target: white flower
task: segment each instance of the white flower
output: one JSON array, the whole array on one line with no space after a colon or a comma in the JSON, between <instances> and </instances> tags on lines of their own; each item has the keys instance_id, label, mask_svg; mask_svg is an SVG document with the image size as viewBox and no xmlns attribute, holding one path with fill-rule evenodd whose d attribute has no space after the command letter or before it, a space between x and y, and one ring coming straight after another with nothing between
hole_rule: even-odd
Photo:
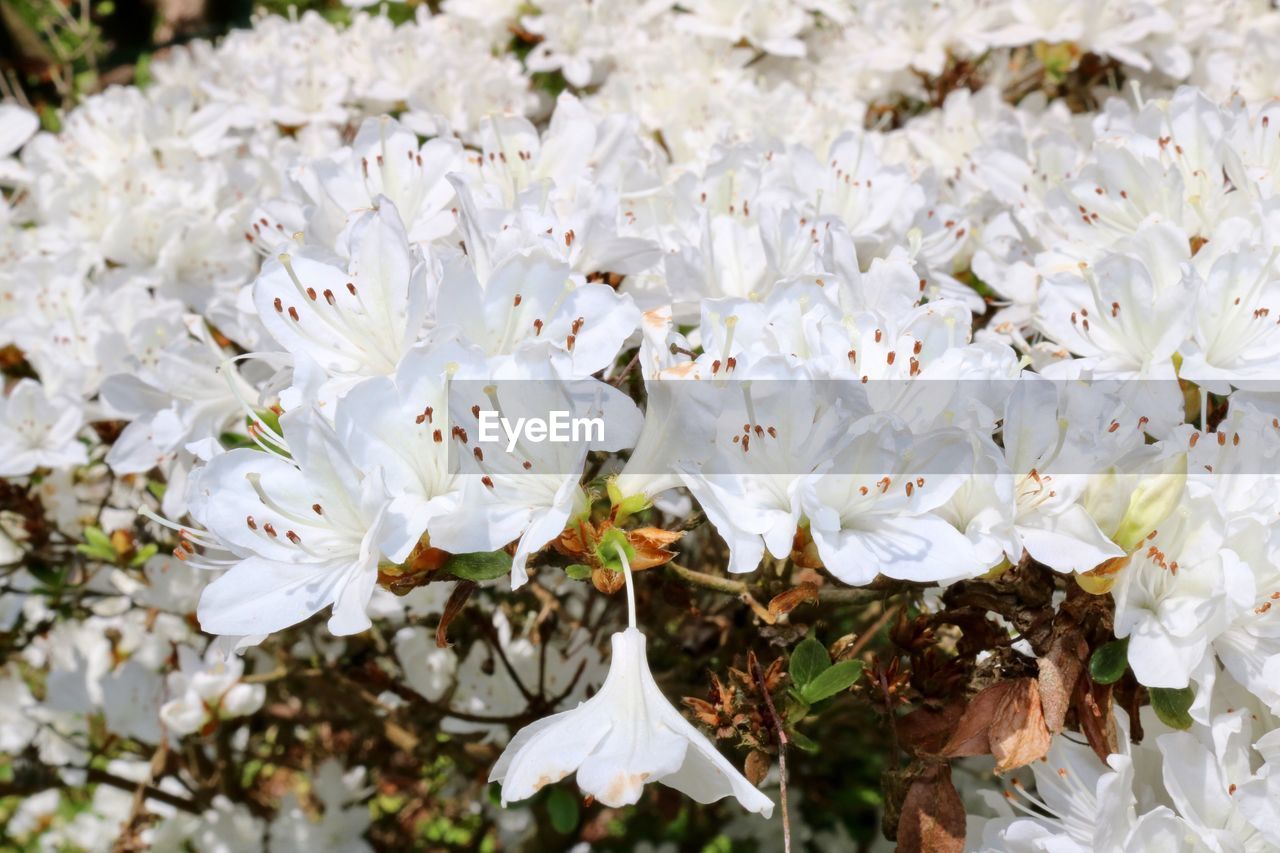
<instances>
[{"instance_id":1,"label":"white flower","mask_svg":"<svg viewBox=\"0 0 1280 853\"><path fill-rule=\"evenodd\" d=\"M28 475L40 467L61 468L84 464L88 458L86 448L76 437L84 424L84 414L78 402L66 397L50 397L40 383L24 378L16 384L7 396L0 398L0 476L10 477Z\"/></svg>"},{"instance_id":2,"label":"white flower","mask_svg":"<svg viewBox=\"0 0 1280 853\"><path fill-rule=\"evenodd\" d=\"M354 465L328 425L312 411L304 410L283 415L281 423L291 460L272 453L246 449L233 450L215 458L193 478L188 500L192 516L206 528L208 535L189 531L190 549L220 548L230 552L230 558L188 558L193 564L230 569L204 590L197 614L206 632L229 635L262 635L288 627L332 605L329 629L336 635L358 633L371 625L365 610L377 581L378 541L388 499L378 471L365 475Z\"/></svg>"},{"instance_id":3,"label":"white flower","mask_svg":"<svg viewBox=\"0 0 1280 853\"><path fill-rule=\"evenodd\" d=\"M979 559L968 539L934 510L944 506L973 470L973 450L967 438L957 430L914 435L890 418L874 417L853 425L849 439L832 454L829 469L805 481L798 491L798 501L810 523L809 531L827 570L847 584L866 584L878 574L914 581L945 580L975 576L991 566Z\"/></svg>"},{"instance_id":4,"label":"white flower","mask_svg":"<svg viewBox=\"0 0 1280 853\"><path fill-rule=\"evenodd\" d=\"M454 553L493 551L520 535L520 528L504 523L478 479L459 476L447 379L463 365L477 362L475 355L452 343L412 350L406 355L394 377L376 377L359 382L338 403L334 414L337 436L360 470L381 470L390 498L380 547L393 562L403 562L426 533L432 546Z\"/></svg>"},{"instance_id":5,"label":"white flower","mask_svg":"<svg viewBox=\"0 0 1280 853\"><path fill-rule=\"evenodd\" d=\"M1212 640L1227 628L1230 618L1240 608L1253 606L1253 577L1248 565L1229 546L1222 520L1212 505L1203 499L1185 499L1142 544L1121 571L1112 592L1116 604L1115 635L1129 638L1128 659L1139 682L1149 687L1183 688L1205 655Z\"/></svg>"},{"instance_id":6,"label":"white flower","mask_svg":"<svg viewBox=\"0 0 1280 853\"><path fill-rule=\"evenodd\" d=\"M1188 263L1190 259L1189 237L1175 227L1157 222L1144 225L1132 238L1127 238L1095 264L1048 276L1041 287L1035 322L1046 335L1083 358L1069 363L1074 371L1089 367L1100 377L1172 378L1172 358L1191 331L1198 282Z\"/></svg>"},{"instance_id":7,"label":"white flower","mask_svg":"<svg viewBox=\"0 0 1280 853\"><path fill-rule=\"evenodd\" d=\"M243 716L254 713L265 701L264 685L241 683L244 666L243 659L234 655L224 659L212 646L203 659L191 647L184 645L178 649L180 671L170 673L167 680L169 700L160 708L159 715L170 732L179 736L199 731L208 723L219 719Z\"/></svg>"},{"instance_id":8,"label":"white flower","mask_svg":"<svg viewBox=\"0 0 1280 853\"><path fill-rule=\"evenodd\" d=\"M335 396L363 377L393 373L402 355L416 342L430 304L426 264L412 251L403 225L392 203L381 199L376 210L365 214L351 226L351 260L345 263L321 251L303 247L267 262L253 289L254 303L263 323L274 338L295 357L295 387L309 399Z\"/></svg>"},{"instance_id":9,"label":"white flower","mask_svg":"<svg viewBox=\"0 0 1280 853\"><path fill-rule=\"evenodd\" d=\"M0 186L18 183L27 177L26 171L13 157L39 128L39 119L33 112L20 106L9 103L0 103Z\"/></svg>"},{"instance_id":10,"label":"white flower","mask_svg":"<svg viewBox=\"0 0 1280 853\"><path fill-rule=\"evenodd\" d=\"M579 788L606 806L619 807L637 803L646 782L661 782L704 804L729 796L735 797L747 810L770 816L774 804L753 786L662 695L647 665L644 634L633 627L612 636L612 659L608 677L597 694L574 709L541 720L519 731L491 771L490 781L501 781L503 804L526 799L545 786L576 772Z\"/></svg>"}]
</instances>

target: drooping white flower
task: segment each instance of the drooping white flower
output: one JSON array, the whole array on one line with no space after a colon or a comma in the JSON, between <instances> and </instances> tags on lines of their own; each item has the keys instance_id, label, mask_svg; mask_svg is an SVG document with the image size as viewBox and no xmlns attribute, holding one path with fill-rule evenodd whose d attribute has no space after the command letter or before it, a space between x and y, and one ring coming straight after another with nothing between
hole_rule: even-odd
<instances>
[{"instance_id":1,"label":"drooping white flower","mask_svg":"<svg viewBox=\"0 0 1280 853\"><path fill-rule=\"evenodd\" d=\"M579 788L603 804L615 808L637 803L646 782L660 782L704 804L733 796L747 809L770 817L774 804L737 771L663 696L648 667L644 635L635 626L635 607L627 556L618 548L627 580L630 627L611 636L612 656L608 677L595 696L572 709L535 722L516 734L490 773L489 780L501 782L503 805L530 797L542 788L575 773Z\"/></svg>"}]
</instances>

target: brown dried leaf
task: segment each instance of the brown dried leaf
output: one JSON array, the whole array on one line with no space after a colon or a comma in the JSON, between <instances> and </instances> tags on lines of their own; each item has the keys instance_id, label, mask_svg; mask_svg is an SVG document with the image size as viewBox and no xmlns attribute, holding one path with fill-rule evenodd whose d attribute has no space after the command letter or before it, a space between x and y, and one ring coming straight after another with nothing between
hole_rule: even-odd
<instances>
[{"instance_id":1,"label":"brown dried leaf","mask_svg":"<svg viewBox=\"0 0 1280 853\"><path fill-rule=\"evenodd\" d=\"M965 706L963 700L957 699L938 709L922 706L896 719L895 724L899 741L909 751L926 754L936 754L940 753L964 712Z\"/></svg>"},{"instance_id":2,"label":"brown dried leaf","mask_svg":"<svg viewBox=\"0 0 1280 853\"><path fill-rule=\"evenodd\" d=\"M594 536L594 529L589 530L591 524L585 520L580 520L576 523L565 527L557 538L553 540L552 545L557 552L565 556L580 562L584 560L592 548L589 540Z\"/></svg>"},{"instance_id":3,"label":"brown dried leaf","mask_svg":"<svg viewBox=\"0 0 1280 853\"><path fill-rule=\"evenodd\" d=\"M990 730L996 714L1005 699L1017 687L1014 681L1005 681L994 684L977 694L969 703L958 723L955 730L942 749L941 754L947 757L958 757L982 755L990 753Z\"/></svg>"},{"instance_id":4,"label":"brown dried leaf","mask_svg":"<svg viewBox=\"0 0 1280 853\"><path fill-rule=\"evenodd\" d=\"M744 774L753 785L759 786L767 775L771 765L771 761L768 755L759 751L752 751L747 757L744 768Z\"/></svg>"},{"instance_id":5,"label":"brown dried leaf","mask_svg":"<svg viewBox=\"0 0 1280 853\"><path fill-rule=\"evenodd\" d=\"M800 527L794 538L790 558L793 564L799 568L815 570L823 567L823 563L807 527Z\"/></svg>"},{"instance_id":6,"label":"brown dried leaf","mask_svg":"<svg viewBox=\"0 0 1280 853\"><path fill-rule=\"evenodd\" d=\"M991 751L996 760L995 772L1000 774L1042 758L1047 752L1052 737L1045 723L1038 685L1034 679L1022 678L1011 682L1016 686L1007 693L996 712L990 728Z\"/></svg>"},{"instance_id":7,"label":"brown dried leaf","mask_svg":"<svg viewBox=\"0 0 1280 853\"><path fill-rule=\"evenodd\" d=\"M1039 671L1038 686L1046 725L1049 731L1056 733L1062 729L1070 706L1070 701L1075 685L1083 670L1088 653L1088 646L1080 632L1073 627L1055 637L1047 655L1039 660Z\"/></svg>"},{"instance_id":8,"label":"brown dried leaf","mask_svg":"<svg viewBox=\"0 0 1280 853\"><path fill-rule=\"evenodd\" d=\"M961 853L964 849L965 827L965 810L961 799L952 782L949 765L930 767L913 781L903 802L897 824L897 853Z\"/></svg>"},{"instance_id":9,"label":"brown dried leaf","mask_svg":"<svg viewBox=\"0 0 1280 853\"><path fill-rule=\"evenodd\" d=\"M683 704L691 710L698 721L707 726L713 727L719 724L720 716L715 706L704 700L693 697L683 697Z\"/></svg>"},{"instance_id":10,"label":"brown dried leaf","mask_svg":"<svg viewBox=\"0 0 1280 853\"><path fill-rule=\"evenodd\" d=\"M1118 738L1112 709L1112 685L1099 684L1088 678L1082 678L1076 683L1075 698L1076 715L1080 730L1099 759L1105 762L1110 755L1118 750Z\"/></svg>"},{"instance_id":11,"label":"brown dried leaf","mask_svg":"<svg viewBox=\"0 0 1280 853\"><path fill-rule=\"evenodd\" d=\"M787 614L803 603L815 603L819 600L818 586L811 584L802 584L779 594L769 601L767 608L769 613L775 617Z\"/></svg>"},{"instance_id":12,"label":"brown dried leaf","mask_svg":"<svg viewBox=\"0 0 1280 853\"><path fill-rule=\"evenodd\" d=\"M627 539L637 554L630 561L632 569L637 571L657 567L671 561L677 554L666 548L681 538L684 534L679 531L669 531L661 528L647 527L627 531Z\"/></svg>"},{"instance_id":13,"label":"brown dried leaf","mask_svg":"<svg viewBox=\"0 0 1280 853\"><path fill-rule=\"evenodd\" d=\"M446 604L437 627L435 636L437 648L444 648L448 647L447 631L450 624L462 610L472 593L477 587L476 582L468 580L461 580L456 583Z\"/></svg>"},{"instance_id":14,"label":"brown dried leaf","mask_svg":"<svg viewBox=\"0 0 1280 853\"><path fill-rule=\"evenodd\" d=\"M623 573L597 566L592 568L591 575L591 581L597 590L608 595L614 594L625 585L625 577Z\"/></svg>"}]
</instances>

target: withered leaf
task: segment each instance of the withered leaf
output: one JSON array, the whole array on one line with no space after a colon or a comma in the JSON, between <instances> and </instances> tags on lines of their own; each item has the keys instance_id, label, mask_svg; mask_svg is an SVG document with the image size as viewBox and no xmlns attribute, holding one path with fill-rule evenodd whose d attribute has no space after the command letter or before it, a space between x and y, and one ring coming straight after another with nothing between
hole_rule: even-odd
<instances>
[{"instance_id":1,"label":"withered leaf","mask_svg":"<svg viewBox=\"0 0 1280 853\"><path fill-rule=\"evenodd\" d=\"M683 697L683 704L691 710L698 721L707 726L714 727L719 723L720 715L712 704L704 700L694 697Z\"/></svg>"},{"instance_id":2,"label":"withered leaf","mask_svg":"<svg viewBox=\"0 0 1280 853\"><path fill-rule=\"evenodd\" d=\"M1075 704L1079 728L1098 758L1105 762L1110 755L1118 750L1118 741L1112 708L1112 685L1099 684L1089 679L1081 679L1076 683Z\"/></svg>"},{"instance_id":3,"label":"withered leaf","mask_svg":"<svg viewBox=\"0 0 1280 853\"><path fill-rule=\"evenodd\" d=\"M627 539L636 552L636 556L631 561L631 568L638 571L664 565L677 555L667 547L681 538L684 534L679 531L669 531L661 528L648 527L627 531Z\"/></svg>"},{"instance_id":4,"label":"withered leaf","mask_svg":"<svg viewBox=\"0 0 1280 853\"><path fill-rule=\"evenodd\" d=\"M990 731L991 752L996 759L995 772L999 774L1030 763L1041 758L1047 753L1052 736L1046 725L1037 682L1029 677L1012 681L1015 687L1007 693L994 715Z\"/></svg>"},{"instance_id":5,"label":"withered leaf","mask_svg":"<svg viewBox=\"0 0 1280 853\"><path fill-rule=\"evenodd\" d=\"M963 852L966 825L964 805L952 782L949 765L930 767L913 781L903 802L897 824L898 853L959 853Z\"/></svg>"},{"instance_id":6,"label":"withered leaf","mask_svg":"<svg viewBox=\"0 0 1280 853\"><path fill-rule=\"evenodd\" d=\"M899 741L909 751L926 754L939 754L966 708L962 699L956 699L939 709L922 706L896 719L895 724Z\"/></svg>"},{"instance_id":7,"label":"withered leaf","mask_svg":"<svg viewBox=\"0 0 1280 853\"><path fill-rule=\"evenodd\" d=\"M816 603L819 597L818 586L811 584L802 584L791 589L786 590L770 600L767 606L768 612L775 617L787 614L803 603Z\"/></svg>"},{"instance_id":8,"label":"withered leaf","mask_svg":"<svg viewBox=\"0 0 1280 853\"><path fill-rule=\"evenodd\" d=\"M979 693L970 701L954 731L942 749L941 754L948 757L960 757L990 754L990 729L996 713L1006 698L1016 687L1014 681L1003 681L990 686Z\"/></svg>"},{"instance_id":9,"label":"withered leaf","mask_svg":"<svg viewBox=\"0 0 1280 853\"><path fill-rule=\"evenodd\" d=\"M1045 723L1037 682L1030 678L1020 678L998 683L985 689L970 702L951 737L943 747L942 754L948 757L956 757L991 754L996 758L996 773L1002 773L1041 758L1047 751L1051 738Z\"/></svg>"},{"instance_id":10,"label":"withered leaf","mask_svg":"<svg viewBox=\"0 0 1280 853\"><path fill-rule=\"evenodd\" d=\"M476 581L460 580L455 585L446 603L437 628L435 637L437 648L444 648L448 647L447 631L450 624L462 610L472 593L477 587Z\"/></svg>"},{"instance_id":11,"label":"withered leaf","mask_svg":"<svg viewBox=\"0 0 1280 853\"><path fill-rule=\"evenodd\" d=\"M1080 632L1072 627L1055 637L1046 656L1038 660L1039 670L1038 686L1046 725L1049 731L1055 733L1061 730L1065 722L1075 685L1083 670L1088 653L1088 646Z\"/></svg>"},{"instance_id":12,"label":"withered leaf","mask_svg":"<svg viewBox=\"0 0 1280 853\"><path fill-rule=\"evenodd\" d=\"M597 590L608 595L614 594L625 585L625 576L620 572L616 572L610 569L597 566L591 570L591 581Z\"/></svg>"},{"instance_id":13,"label":"withered leaf","mask_svg":"<svg viewBox=\"0 0 1280 853\"><path fill-rule=\"evenodd\" d=\"M768 755L759 751L752 751L747 757L744 768L744 774L753 785L759 786L764 780L767 775L771 765L771 761Z\"/></svg>"}]
</instances>

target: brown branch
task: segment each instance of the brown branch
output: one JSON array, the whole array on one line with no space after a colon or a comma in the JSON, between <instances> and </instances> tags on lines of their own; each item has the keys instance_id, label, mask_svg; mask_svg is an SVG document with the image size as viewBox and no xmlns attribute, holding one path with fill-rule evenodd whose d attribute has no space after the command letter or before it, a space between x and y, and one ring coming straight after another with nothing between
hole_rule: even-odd
<instances>
[{"instance_id":1,"label":"brown branch","mask_svg":"<svg viewBox=\"0 0 1280 853\"><path fill-rule=\"evenodd\" d=\"M768 719L774 733L778 747L780 792L780 806L782 813L784 840L784 853L791 853L791 833L789 819L787 788L786 747L789 741L783 726L778 716L758 660L752 655L750 659L752 674L756 681L763 697Z\"/></svg>"}]
</instances>

